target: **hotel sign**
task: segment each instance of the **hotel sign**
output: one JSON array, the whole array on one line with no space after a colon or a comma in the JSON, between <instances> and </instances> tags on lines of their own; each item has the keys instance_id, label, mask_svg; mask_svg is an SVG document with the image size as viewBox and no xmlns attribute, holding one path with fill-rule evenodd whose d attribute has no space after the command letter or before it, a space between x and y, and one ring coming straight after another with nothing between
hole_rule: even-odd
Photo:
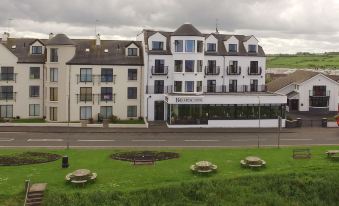
<instances>
[{"instance_id":1,"label":"hotel sign","mask_svg":"<svg viewBox=\"0 0 339 206\"><path fill-rule=\"evenodd\" d=\"M203 102L203 98L201 97L176 97L175 100L176 103L201 103Z\"/></svg>"}]
</instances>

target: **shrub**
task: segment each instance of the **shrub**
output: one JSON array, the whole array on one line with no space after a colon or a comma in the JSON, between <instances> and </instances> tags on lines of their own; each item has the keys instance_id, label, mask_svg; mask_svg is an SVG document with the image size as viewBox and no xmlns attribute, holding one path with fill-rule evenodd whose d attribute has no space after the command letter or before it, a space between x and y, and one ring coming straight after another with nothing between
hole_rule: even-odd
<instances>
[{"instance_id":1,"label":"shrub","mask_svg":"<svg viewBox=\"0 0 339 206\"><path fill-rule=\"evenodd\" d=\"M110 120L112 123L116 123L118 119L118 117L114 115L113 114L110 118Z\"/></svg>"},{"instance_id":2,"label":"shrub","mask_svg":"<svg viewBox=\"0 0 339 206\"><path fill-rule=\"evenodd\" d=\"M89 118L88 120L89 124L93 124L94 123L94 119L93 118Z\"/></svg>"}]
</instances>

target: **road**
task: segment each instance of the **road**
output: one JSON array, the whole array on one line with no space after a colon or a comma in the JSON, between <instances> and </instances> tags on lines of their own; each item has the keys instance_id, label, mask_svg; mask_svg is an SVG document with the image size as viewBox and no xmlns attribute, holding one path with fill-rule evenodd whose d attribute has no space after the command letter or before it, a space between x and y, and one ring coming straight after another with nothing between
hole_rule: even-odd
<instances>
[{"instance_id":1,"label":"road","mask_svg":"<svg viewBox=\"0 0 339 206\"><path fill-rule=\"evenodd\" d=\"M123 129L110 132L103 130L86 131L82 129L76 130L59 129L59 131L40 130L23 131L13 128L11 129L4 129L0 130L0 148L27 147L37 147L60 148L64 148L68 145L72 148L93 147L97 148L114 147L238 147L277 146L278 142L278 135L277 130L271 129L249 130L244 129L222 130L215 129L165 130L155 130L149 129L139 130ZM280 146L309 145L339 145L339 129L335 128L301 128L303 129L283 130L280 135Z\"/></svg>"}]
</instances>

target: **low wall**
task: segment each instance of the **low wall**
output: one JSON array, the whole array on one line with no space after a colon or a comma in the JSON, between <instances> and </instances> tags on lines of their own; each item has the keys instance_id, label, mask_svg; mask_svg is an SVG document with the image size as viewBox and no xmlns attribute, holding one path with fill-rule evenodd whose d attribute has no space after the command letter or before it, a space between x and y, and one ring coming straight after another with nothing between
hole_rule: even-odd
<instances>
[{"instance_id":1,"label":"low wall","mask_svg":"<svg viewBox=\"0 0 339 206\"><path fill-rule=\"evenodd\" d=\"M48 123L0 123L0 127L21 127L19 126L26 127L82 127L81 124L81 123ZM148 124L109 124L108 127L111 128L148 128ZM93 128L102 128L103 126L103 124L87 124L86 127Z\"/></svg>"},{"instance_id":2,"label":"low wall","mask_svg":"<svg viewBox=\"0 0 339 206\"><path fill-rule=\"evenodd\" d=\"M329 122L331 121L327 122L327 127L330 128L336 128L337 127L338 128L339 127L337 123L338 122Z\"/></svg>"}]
</instances>

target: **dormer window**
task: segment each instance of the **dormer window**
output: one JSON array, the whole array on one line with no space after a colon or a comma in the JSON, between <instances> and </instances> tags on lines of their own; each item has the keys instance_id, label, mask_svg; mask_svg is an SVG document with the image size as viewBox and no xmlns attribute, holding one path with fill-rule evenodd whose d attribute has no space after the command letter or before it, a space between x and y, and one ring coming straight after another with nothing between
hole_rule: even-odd
<instances>
[{"instance_id":1,"label":"dormer window","mask_svg":"<svg viewBox=\"0 0 339 206\"><path fill-rule=\"evenodd\" d=\"M257 51L257 45L248 45L248 52L251 53L256 53Z\"/></svg>"},{"instance_id":2,"label":"dormer window","mask_svg":"<svg viewBox=\"0 0 339 206\"><path fill-rule=\"evenodd\" d=\"M229 44L228 52L237 52L237 44Z\"/></svg>"},{"instance_id":3,"label":"dormer window","mask_svg":"<svg viewBox=\"0 0 339 206\"><path fill-rule=\"evenodd\" d=\"M163 48L164 42L160 41L153 41L152 44L152 50L163 50Z\"/></svg>"},{"instance_id":4,"label":"dormer window","mask_svg":"<svg viewBox=\"0 0 339 206\"><path fill-rule=\"evenodd\" d=\"M32 46L32 54L42 54L42 46Z\"/></svg>"},{"instance_id":5,"label":"dormer window","mask_svg":"<svg viewBox=\"0 0 339 206\"><path fill-rule=\"evenodd\" d=\"M128 48L128 56L137 56L137 48Z\"/></svg>"},{"instance_id":6,"label":"dormer window","mask_svg":"<svg viewBox=\"0 0 339 206\"><path fill-rule=\"evenodd\" d=\"M216 52L216 44L214 43L207 43L207 51L210 52Z\"/></svg>"}]
</instances>

